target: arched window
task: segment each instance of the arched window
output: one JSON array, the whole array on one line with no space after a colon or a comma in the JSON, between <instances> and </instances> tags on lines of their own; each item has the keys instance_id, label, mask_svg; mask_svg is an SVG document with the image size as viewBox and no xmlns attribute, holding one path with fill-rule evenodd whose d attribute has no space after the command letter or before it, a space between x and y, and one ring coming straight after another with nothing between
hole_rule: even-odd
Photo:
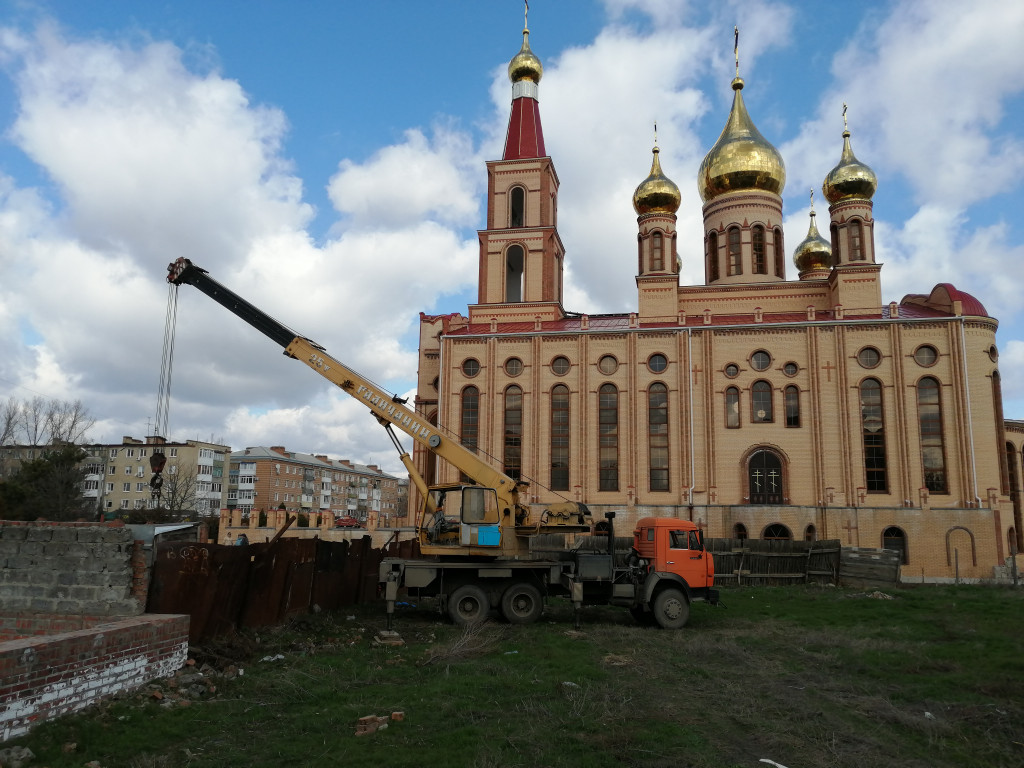
<instances>
[{"instance_id":1,"label":"arched window","mask_svg":"<svg viewBox=\"0 0 1024 768\"><path fill-rule=\"evenodd\" d=\"M719 269L718 237L716 232L710 232L707 238L708 282L714 282L718 280L720 276Z\"/></svg>"},{"instance_id":2,"label":"arched window","mask_svg":"<svg viewBox=\"0 0 1024 768\"><path fill-rule=\"evenodd\" d=\"M767 263L765 247L765 229L759 225L752 228L752 256L753 262L752 271L756 274L767 274Z\"/></svg>"},{"instance_id":3,"label":"arched window","mask_svg":"<svg viewBox=\"0 0 1024 768\"><path fill-rule=\"evenodd\" d=\"M557 385L551 389L551 461L550 486L552 490L569 490L569 467L570 445L569 431L570 427L569 390L565 385Z\"/></svg>"},{"instance_id":4,"label":"arched window","mask_svg":"<svg viewBox=\"0 0 1024 768\"><path fill-rule=\"evenodd\" d=\"M864 452L866 488L868 492L881 493L887 492L887 468L884 415L881 383L877 379L867 378L860 384L863 448Z\"/></svg>"},{"instance_id":5,"label":"arched window","mask_svg":"<svg viewBox=\"0 0 1024 768\"><path fill-rule=\"evenodd\" d=\"M748 465L749 500L751 504L782 504L784 496L782 466L779 456L770 450L761 449L754 452L750 457Z\"/></svg>"},{"instance_id":6,"label":"arched window","mask_svg":"<svg viewBox=\"0 0 1024 768\"><path fill-rule=\"evenodd\" d=\"M748 538L748 534L747 529L745 525L741 523L736 523L733 528L733 538L741 540L745 540Z\"/></svg>"},{"instance_id":7,"label":"arched window","mask_svg":"<svg viewBox=\"0 0 1024 768\"><path fill-rule=\"evenodd\" d=\"M479 421L479 390L474 386L468 386L462 390L460 424L460 443L475 453L478 449Z\"/></svg>"},{"instance_id":8,"label":"arched window","mask_svg":"<svg viewBox=\"0 0 1024 768\"><path fill-rule=\"evenodd\" d=\"M521 388L514 385L506 389L504 395L503 439L504 445L503 472L516 481L521 477L523 409Z\"/></svg>"},{"instance_id":9,"label":"arched window","mask_svg":"<svg viewBox=\"0 0 1024 768\"><path fill-rule=\"evenodd\" d=\"M511 245L506 252L506 302L518 302L523 300L524 251L520 245Z\"/></svg>"},{"instance_id":10,"label":"arched window","mask_svg":"<svg viewBox=\"0 0 1024 768\"><path fill-rule=\"evenodd\" d=\"M919 423L923 470L925 486L930 492L942 494L948 493L944 451L943 423L939 382L934 378L925 376L918 383L917 392Z\"/></svg>"},{"instance_id":11,"label":"arched window","mask_svg":"<svg viewBox=\"0 0 1024 768\"><path fill-rule=\"evenodd\" d=\"M754 382L751 388L751 418L752 422L756 423L773 422L772 390L771 385L766 381L761 380Z\"/></svg>"},{"instance_id":12,"label":"arched window","mask_svg":"<svg viewBox=\"0 0 1024 768\"><path fill-rule=\"evenodd\" d=\"M603 384L599 390L599 491L617 491L619 486L618 439L618 391L613 384Z\"/></svg>"},{"instance_id":13,"label":"arched window","mask_svg":"<svg viewBox=\"0 0 1024 768\"><path fill-rule=\"evenodd\" d=\"M909 564L907 549L906 533L900 528L895 526L885 528L882 534L882 549L893 551L900 553L900 563L904 565Z\"/></svg>"},{"instance_id":14,"label":"arched window","mask_svg":"<svg viewBox=\"0 0 1024 768\"><path fill-rule=\"evenodd\" d=\"M840 245L838 224L834 222L830 226L830 235L833 259L834 259L834 263L838 264L840 260Z\"/></svg>"},{"instance_id":15,"label":"arched window","mask_svg":"<svg viewBox=\"0 0 1024 768\"><path fill-rule=\"evenodd\" d=\"M779 523L776 523L766 526L763 532L761 538L765 540L776 540L787 541L792 540L792 535L788 527Z\"/></svg>"},{"instance_id":16,"label":"arched window","mask_svg":"<svg viewBox=\"0 0 1024 768\"><path fill-rule=\"evenodd\" d=\"M817 540L816 527L812 524L806 525L804 536L805 541L812 542Z\"/></svg>"},{"instance_id":17,"label":"arched window","mask_svg":"<svg viewBox=\"0 0 1024 768\"><path fill-rule=\"evenodd\" d=\"M729 276L740 275L743 273L742 263L741 232L738 227L733 227L728 230L727 235L727 267Z\"/></svg>"},{"instance_id":18,"label":"arched window","mask_svg":"<svg viewBox=\"0 0 1024 768\"><path fill-rule=\"evenodd\" d=\"M651 239L651 271L663 271L664 267L663 242L663 237L661 232L653 232Z\"/></svg>"},{"instance_id":19,"label":"arched window","mask_svg":"<svg viewBox=\"0 0 1024 768\"><path fill-rule=\"evenodd\" d=\"M521 187L517 186L510 189L509 202L509 226L513 228L525 227L525 190Z\"/></svg>"},{"instance_id":20,"label":"arched window","mask_svg":"<svg viewBox=\"0 0 1024 768\"><path fill-rule=\"evenodd\" d=\"M850 261L865 260L865 255L863 245L863 234L862 225L859 220L855 219L850 221L848 232L850 241Z\"/></svg>"},{"instance_id":21,"label":"arched window","mask_svg":"<svg viewBox=\"0 0 1024 768\"><path fill-rule=\"evenodd\" d=\"M774 228L774 251L775 271L777 276L781 278L785 278L785 260L783 234L781 228Z\"/></svg>"},{"instance_id":22,"label":"arched window","mask_svg":"<svg viewBox=\"0 0 1024 768\"><path fill-rule=\"evenodd\" d=\"M727 428L739 428L740 424L739 411L739 391L737 387L728 387L725 392L725 419Z\"/></svg>"},{"instance_id":23,"label":"arched window","mask_svg":"<svg viewBox=\"0 0 1024 768\"><path fill-rule=\"evenodd\" d=\"M785 427L800 427L800 409L799 388L793 385L785 387L784 397L785 415Z\"/></svg>"},{"instance_id":24,"label":"arched window","mask_svg":"<svg viewBox=\"0 0 1024 768\"><path fill-rule=\"evenodd\" d=\"M653 383L648 390L648 401L649 481L651 491L669 491L669 446L668 423L668 402L667 387L662 383Z\"/></svg>"}]
</instances>

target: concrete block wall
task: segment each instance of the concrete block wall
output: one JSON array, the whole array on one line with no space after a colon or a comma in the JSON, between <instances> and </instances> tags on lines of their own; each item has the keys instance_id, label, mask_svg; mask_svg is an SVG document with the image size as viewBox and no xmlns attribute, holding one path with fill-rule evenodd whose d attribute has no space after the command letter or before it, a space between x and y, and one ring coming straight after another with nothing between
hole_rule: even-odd
<instances>
[{"instance_id":1,"label":"concrete block wall","mask_svg":"<svg viewBox=\"0 0 1024 768\"><path fill-rule=\"evenodd\" d=\"M0 643L0 742L22 735L41 722L78 711L105 697L140 686L150 680L169 676L186 663L188 650L189 616L150 614L121 620L55 636L28 638Z\"/></svg>"},{"instance_id":2,"label":"concrete block wall","mask_svg":"<svg viewBox=\"0 0 1024 768\"><path fill-rule=\"evenodd\" d=\"M138 582L145 573L138 573L136 546L130 529L118 524L28 522L0 521L0 615L70 616L103 618L139 615L144 609L146 587Z\"/></svg>"}]
</instances>

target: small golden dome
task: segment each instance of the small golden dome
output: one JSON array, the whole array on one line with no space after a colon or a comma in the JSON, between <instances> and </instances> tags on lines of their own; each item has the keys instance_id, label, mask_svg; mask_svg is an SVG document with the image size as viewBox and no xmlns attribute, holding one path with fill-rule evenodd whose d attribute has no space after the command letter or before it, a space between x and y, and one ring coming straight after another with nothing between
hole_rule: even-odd
<instances>
[{"instance_id":1,"label":"small golden dome","mask_svg":"<svg viewBox=\"0 0 1024 768\"><path fill-rule=\"evenodd\" d=\"M681 194L677 185L663 174L660 164L659 155L659 149L656 145L653 149L653 159L649 176L636 188L633 197L633 205L637 215L656 212L675 214L681 203Z\"/></svg>"},{"instance_id":2,"label":"small golden dome","mask_svg":"<svg viewBox=\"0 0 1024 768\"><path fill-rule=\"evenodd\" d=\"M823 194L831 205L843 200L852 199L870 200L877 188L877 177L871 168L857 160L852 150L850 142L850 132L847 128L843 133L844 143L841 158L836 167L831 170L825 179L822 188Z\"/></svg>"},{"instance_id":3,"label":"small golden dome","mask_svg":"<svg viewBox=\"0 0 1024 768\"><path fill-rule=\"evenodd\" d=\"M733 79L734 100L728 120L720 136L701 164L698 176L698 186L702 199L705 203L726 192L749 189L757 189L781 195L786 179L785 165L779 152L756 129L745 108L741 93L744 83L740 77Z\"/></svg>"},{"instance_id":4,"label":"small golden dome","mask_svg":"<svg viewBox=\"0 0 1024 768\"><path fill-rule=\"evenodd\" d=\"M511 60L508 66L508 77L514 83L524 80L529 80L538 84L543 74L543 68L540 60L531 50L529 44L529 29L523 28L523 43L520 51Z\"/></svg>"},{"instance_id":5,"label":"small golden dome","mask_svg":"<svg viewBox=\"0 0 1024 768\"><path fill-rule=\"evenodd\" d=\"M794 253L793 261L801 276L809 272L815 272L830 269L834 264L834 260L831 245L819 233L815 222L816 215L812 207L810 214L810 223L808 233L804 240L798 245Z\"/></svg>"}]
</instances>

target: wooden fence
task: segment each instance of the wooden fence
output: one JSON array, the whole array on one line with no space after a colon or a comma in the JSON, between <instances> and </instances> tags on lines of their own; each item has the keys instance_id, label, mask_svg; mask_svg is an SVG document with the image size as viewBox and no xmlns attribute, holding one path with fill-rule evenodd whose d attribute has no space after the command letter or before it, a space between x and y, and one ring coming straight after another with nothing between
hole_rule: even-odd
<instances>
[{"instance_id":1,"label":"wooden fence","mask_svg":"<svg viewBox=\"0 0 1024 768\"><path fill-rule=\"evenodd\" d=\"M799 541L749 539L719 539L707 538L704 543L714 557L716 585L728 586L751 585L778 585L802 583L838 583L841 546L839 540Z\"/></svg>"},{"instance_id":2,"label":"wooden fence","mask_svg":"<svg viewBox=\"0 0 1024 768\"><path fill-rule=\"evenodd\" d=\"M899 581L900 576L901 554L897 551L849 547L843 547L840 566L839 581L843 586L864 587L876 586L881 587L889 586Z\"/></svg>"}]
</instances>

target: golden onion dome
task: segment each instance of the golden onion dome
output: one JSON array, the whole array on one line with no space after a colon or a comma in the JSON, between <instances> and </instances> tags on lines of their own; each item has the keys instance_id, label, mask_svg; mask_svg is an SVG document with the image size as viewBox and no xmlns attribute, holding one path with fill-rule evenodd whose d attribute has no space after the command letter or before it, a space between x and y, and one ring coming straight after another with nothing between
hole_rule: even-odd
<instances>
[{"instance_id":1,"label":"golden onion dome","mask_svg":"<svg viewBox=\"0 0 1024 768\"><path fill-rule=\"evenodd\" d=\"M660 150L656 145L653 149L653 158L649 176L636 188L633 197L633 205L637 215L657 212L674 214L679 209L681 202L681 194L677 185L664 175L660 165L659 154Z\"/></svg>"},{"instance_id":2,"label":"golden onion dome","mask_svg":"<svg viewBox=\"0 0 1024 768\"><path fill-rule=\"evenodd\" d=\"M540 60L531 50L529 44L529 29L523 28L523 43L521 49L511 60L508 66L508 76L512 83L528 80L538 84L543 74L543 68Z\"/></svg>"},{"instance_id":3,"label":"golden onion dome","mask_svg":"<svg viewBox=\"0 0 1024 768\"><path fill-rule=\"evenodd\" d=\"M877 186L877 177L871 168L857 160L852 150L850 142L850 132L847 128L843 133L844 143L840 162L827 174L822 187L823 194L830 204L849 199L871 200Z\"/></svg>"},{"instance_id":4,"label":"golden onion dome","mask_svg":"<svg viewBox=\"0 0 1024 768\"><path fill-rule=\"evenodd\" d=\"M809 272L831 269L834 264L834 260L831 245L819 233L815 222L816 215L812 207L810 214L810 221L808 233L804 240L798 245L794 253L793 261L801 276Z\"/></svg>"},{"instance_id":5,"label":"golden onion dome","mask_svg":"<svg viewBox=\"0 0 1024 768\"><path fill-rule=\"evenodd\" d=\"M786 179L785 165L779 151L761 135L748 115L741 93L745 81L737 77L733 80L734 100L728 120L720 136L701 164L698 176L698 186L702 199L705 203L724 193L738 190L757 189L781 195Z\"/></svg>"}]
</instances>

